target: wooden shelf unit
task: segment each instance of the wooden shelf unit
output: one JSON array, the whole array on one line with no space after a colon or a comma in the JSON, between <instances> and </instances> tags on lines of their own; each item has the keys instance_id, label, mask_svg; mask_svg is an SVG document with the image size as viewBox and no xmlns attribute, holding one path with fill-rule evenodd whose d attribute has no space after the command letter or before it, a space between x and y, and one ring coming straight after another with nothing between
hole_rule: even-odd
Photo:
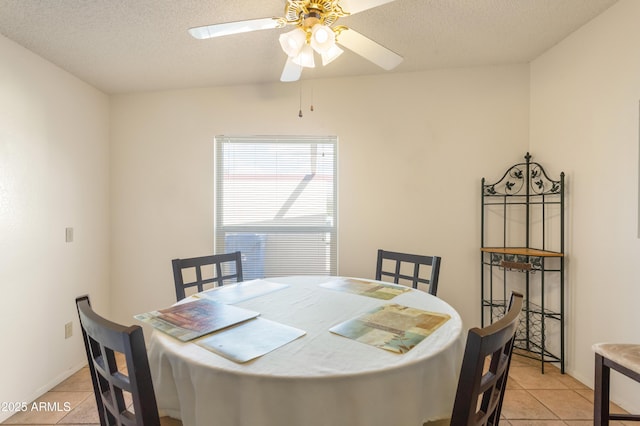
<instances>
[{"instance_id":1,"label":"wooden shelf unit","mask_svg":"<svg viewBox=\"0 0 640 426\"><path fill-rule=\"evenodd\" d=\"M549 257L563 257L565 254L558 252L522 247L481 247L481 252L508 254L524 256Z\"/></svg>"}]
</instances>

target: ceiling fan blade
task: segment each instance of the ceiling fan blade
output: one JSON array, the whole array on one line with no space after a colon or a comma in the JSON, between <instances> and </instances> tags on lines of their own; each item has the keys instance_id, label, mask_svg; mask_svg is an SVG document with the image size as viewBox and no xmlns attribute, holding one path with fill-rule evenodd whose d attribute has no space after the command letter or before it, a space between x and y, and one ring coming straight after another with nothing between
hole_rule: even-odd
<instances>
[{"instance_id":1,"label":"ceiling fan blade","mask_svg":"<svg viewBox=\"0 0 640 426\"><path fill-rule=\"evenodd\" d=\"M241 33L267 29L274 29L282 26L278 18L261 18L257 19L231 22L210 25L192 28L188 30L193 37L199 39L206 39Z\"/></svg>"},{"instance_id":2,"label":"ceiling fan blade","mask_svg":"<svg viewBox=\"0 0 640 426\"><path fill-rule=\"evenodd\" d=\"M339 3L343 10L348 13L353 14L379 6L393 1L395 0L341 0Z\"/></svg>"},{"instance_id":3,"label":"ceiling fan blade","mask_svg":"<svg viewBox=\"0 0 640 426\"><path fill-rule=\"evenodd\" d=\"M288 56L280 79L282 82L290 82L299 80L302 72L302 66L294 63Z\"/></svg>"},{"instance_id":4,"label":"ceiling fan blade","mask_svg":"<svg viewBox=\"0 0 640 426\"><path fill-rule=\"evenodd\" d=\"M351 29L346 29L341 31L336 41L337 42L350 50L386 70L390 70L394 68L402 62L403 58L394 52L357 32Z\"/></svg>"}]
</instances>

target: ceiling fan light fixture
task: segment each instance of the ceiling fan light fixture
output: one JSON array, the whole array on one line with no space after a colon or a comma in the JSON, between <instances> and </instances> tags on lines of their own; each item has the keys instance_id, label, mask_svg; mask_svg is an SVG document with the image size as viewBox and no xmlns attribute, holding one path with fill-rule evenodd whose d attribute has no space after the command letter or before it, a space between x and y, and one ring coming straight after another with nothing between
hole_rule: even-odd
<instances>
[{"instance_id":1,"label":"ceiling fan light fixture","mask_svg":"<svg viewBox=\"0 0 640 426\"><path fill-rule=\"evenodd\" d=\"M305 44L302 48L299 54L293 58L292 57L292 62L306 68L315 68L314 56L314 52L310 45Z\"/></svg>"},{"instance_id":2,"label":"ceiling fan light fixture","mask_svg":"<svg viewBox=\"0 0 640 426\"><path fill-rule=\"evenodd\" d=\"M279 35L279 43L287 56L287 60L281 76L281 81L296 81L300 78L303 67L310 68L315 67L315 52L322 57L322 66L327 65L340 56L345 48L386 70L392 70L402 62L402 57L371 39L345 26L336 24L339 18L345 17L395 1L396 0L285 0L285 16L218 23L189 29L189 34L198 39L206 39L251 31L276 28L281 29L291 24L295 29Z\"/></svg>"},{"instance_id":3,"label":"ceiling fan light fixture","mask_svg":"<svg viewBox=\"0 0 640 426\"><path fill-rule=\"evenodd\" d=\"M327 65L336 59L343 53L344 53L344 50L339 47L335 44L326 52L321 54L323 67Z\"/></svg>"},{"instance_id":4,"label":"ceiling fan light fixture","mask_svg":"<svg viewBox=\"0 0 640 426\"><path fill-rule=\"evenodd\" d=\"M310 43L313 49L320 54L323 54L327 52L333 47L335 46L335 34L333 30L329 27L325 25L319 24L315 24L312 28L311 32Z\"/></svg>"},{"instance_id":5,"label":"ceiling fan light fixture","mask_svg":"<svg viewBox=\"0 0 640 426\"><path fill-rule=\"evenodd\" d=\"M279 37L279 41L281 46L283 50L289 57L293 58L298 56L301 52L303 48L306 44L306 35L305 31L300 28L296 28L289 32L281 34Z\"/></svg>"},{"instance_id":6,"label":"ceiling fan light fixture","mask_svg":"<svg viewBox=\"0 0 640 426\"><path fill-rule=\"evenodd\" d=\"M302 72L302 66L294 63L293 62L291 57L287 57L286 63L280 78L281 82L290 82L299 80Z\"/></svg>"}]
</instances>

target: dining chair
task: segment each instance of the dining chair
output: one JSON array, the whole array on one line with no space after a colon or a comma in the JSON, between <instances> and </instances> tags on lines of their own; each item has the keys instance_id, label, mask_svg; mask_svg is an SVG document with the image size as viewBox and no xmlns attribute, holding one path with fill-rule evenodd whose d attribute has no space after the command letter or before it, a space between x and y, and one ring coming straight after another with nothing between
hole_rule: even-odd
<instances>
[{"instance_id":1,"label":"dining chair","mask_svg":"<svg viewBox=\"0 0 640 426\"><path fill-rule=\"evenodd\" d=\"M192 287L197 287L197 292L203 291L206 284L212 284L215 286L222 286L226 282L230 280L237 282L243 281L242 262L242 258L240 250L236 252L183 259L173 259L172 262L176 295L177 302L186 297L185 289ZM185 273L190 270L195 270L195 278L185 283Z\"/></svg>"},{"instance_id":2,"label":"dining chair","mask_svg":"<svg viewBox=\"0 0 640 426\"><path fill-rule=\"evenodd\" d=\"M612 369L625 376L637 382L640 382L640 345L636 344L602 343L598 343L591 346L595 353L594 409L594 425L599 426L608 425L610 420L636 421L640 421L640 415L636 414L614 414L610 413L609 403L610 395L610 373Z\"/></svg>"},{"instance_id":3,"label":"dining chair","mask_svg":"<svg viewBox=\"0 0 640 426\"><path fill-rule=\"evenodd\" d=\"M505 391L515 338L523 303L523 295L512 291L508 310L502 318L487 327L469 329L450 424L454 426L483 425L498 425Z\"/></svg>"},{"instance_id":4,"label":"dining chair","mask_svg":"<svg viewBox=\"0 0 640 426\"><path fill-rule=\"evenodd\" d=\"M397 284L410 281L413 288L417 289L420 282L429 286L428 292L433 295L437 295L439 271L440 271L441 257L410 254L388 251L379 249L377 257L376 276L375 280L382 280L384 276L393 278L393 283ZM424 272L429 266L431 270L421 274L421 267Z\"/></svg>"},{"instance_id":5,"label":"dining chair","mask_svg":"<svg viewBox=\"0 0 640 426\"><path fill-rule=\"evenodd\" d=\"M114 425L161 425L149 366L142 328L138 326L125 326L111 322L95 313L91 306L89 297L87 295L76 298L76 303L91 375L101 426Z\"/></svg>"}]
</instances>

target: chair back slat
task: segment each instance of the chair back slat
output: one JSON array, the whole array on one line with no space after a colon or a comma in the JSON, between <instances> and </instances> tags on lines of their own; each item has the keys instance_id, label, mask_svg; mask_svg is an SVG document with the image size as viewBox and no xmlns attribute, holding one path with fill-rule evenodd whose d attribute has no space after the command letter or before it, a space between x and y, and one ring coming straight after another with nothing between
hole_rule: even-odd
<instances>
[{"instance_id":1,"label":"chair back slat","mask_svg":"<svg viewBox=\"0 0 640 426\"><path fill-rule=\"evenodd\" d=\"M93 311L88 295L75 298L78 312L101 425L135 425L155 426L160 424L156 400L152 382L142 328L138 326L124 326L105 319ZM128 405L130 395L132 410Z\"/></svg>"},{"instance_id":2,"label":"chair back slat","mask_svg":"<svg viewBox=\"0 0 640 426\"><path fill-rule=\"evenodd\" d=\"M221 286L228 282L243 282L242 259L241 251L236 252L183 259L173 259L172 264L177 302L186 297L186 289L196 287L198 293L205 289L205 285L212 284L215 286ZM195 280L185 283L184 272L189 269L195 269ZM209 267L213 267L212 276L205 277L203 271L203 267Z\"/></svg>"},{"instance_id":3,"label":"chair back slat","mask_svg":"<svg viewBox=\"0 0 640 426\"><path fill-rule=\"evenodd\" d=\"M513 292L511 296L508 310L502 318L494 323L484 328L473 328L469 330L454 405L451 422L453 426L497 425L499 421L515 338L523 303L523 294Z\"/></svg>"},{"instance_id":4,"label":"chair back slat","mask_svg":"<svg viewBox=\"0 0 640 426\"><path fill-rule=\"evenodd\" d=\"M385 276L391 278L395 284L402 284L406 282L410 283L412 287L417 289L419 282L428 286L428 292L433 295L437 295L439 271L440 271L441 257L420 255L388 251L379 249L378 251L376 269L376 280L383 280ZM425 269L430 267L430 271L423 277L420 272L423 267ZM412 269L412 275L403 272L405 265Z\"/></svg>"}]
</instances>

